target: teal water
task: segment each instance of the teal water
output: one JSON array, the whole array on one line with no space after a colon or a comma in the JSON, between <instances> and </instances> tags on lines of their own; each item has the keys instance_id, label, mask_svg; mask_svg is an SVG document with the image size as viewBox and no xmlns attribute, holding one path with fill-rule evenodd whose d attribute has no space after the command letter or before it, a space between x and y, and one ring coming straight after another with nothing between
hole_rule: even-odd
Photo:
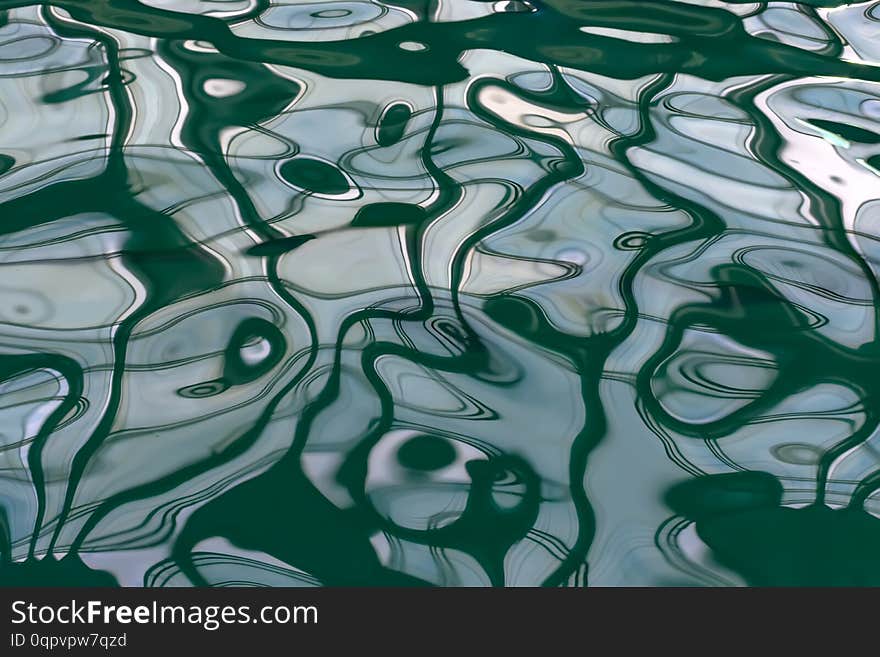
<instances>
[{"instance_id":1,"label":"teal water","mask_svg":"<svg viewBox=\"0 0 880 657\"><path fill-rule=\"evenodd\" d=\"M0 584L358 586L615 586L880 585L880 286L880 3L584 0L425 0L275 3L262 0L60 0L50 3L0 2Z\"/></svg>"}]
</instances>

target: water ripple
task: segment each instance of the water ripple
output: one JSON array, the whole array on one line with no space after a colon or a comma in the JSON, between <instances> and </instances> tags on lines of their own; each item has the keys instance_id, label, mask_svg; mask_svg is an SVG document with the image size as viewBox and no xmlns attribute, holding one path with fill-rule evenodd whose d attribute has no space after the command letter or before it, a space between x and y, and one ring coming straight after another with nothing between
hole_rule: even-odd
<instances>
[{"instance_id":1,"label":"water ripple","mask_svg":"<svg viewBox=\"0 0 880 657\"><path fill-rule=\"evenodd\" d=\"M598 0L328 2L55 0L51 3L0 2L0 529L0 584L240 585L746 585L880 583L880 444L878 233L880 229L880 4L832 1L785 3Z\"/></svg>"}]
</instances>

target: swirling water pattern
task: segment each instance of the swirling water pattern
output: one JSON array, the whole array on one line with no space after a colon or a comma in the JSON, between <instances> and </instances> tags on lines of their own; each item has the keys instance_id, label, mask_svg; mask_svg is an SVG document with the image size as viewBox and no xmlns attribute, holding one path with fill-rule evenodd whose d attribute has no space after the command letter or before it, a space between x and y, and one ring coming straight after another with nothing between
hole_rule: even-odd
<instances>
[{"instance_id":1,"label":"swirling water pattern","mask_svg":"<svg viewBox=\"0 0 880 657\"><path fill-rule=\"evenodd\" d=\"M0 584L241 585L685 585L880 584L880 387L875 378L880 361L880 3L812 0L800 3L705 0L437 0L286 2L259 0L58 0L0 5Z\"/></svg>"}]
</instances>

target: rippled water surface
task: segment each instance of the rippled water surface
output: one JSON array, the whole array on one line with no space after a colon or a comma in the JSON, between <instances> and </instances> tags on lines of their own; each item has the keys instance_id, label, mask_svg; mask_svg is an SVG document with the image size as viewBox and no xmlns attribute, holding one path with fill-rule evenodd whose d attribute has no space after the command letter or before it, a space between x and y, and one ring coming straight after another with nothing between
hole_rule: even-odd
<instances>
[{"instance_id":1,"label":"rippled water surface","mask_svg":"<svg viewBox=\"0 0 880 657\"><path fill-rule=\"evenodd\" d=\"M804 3L703 0L436 0L288 2L257 0L61 0L0 5L0 584L241 585L695 585L880 584L880 4L813 0Z\"/></svg>"}]
</instances>

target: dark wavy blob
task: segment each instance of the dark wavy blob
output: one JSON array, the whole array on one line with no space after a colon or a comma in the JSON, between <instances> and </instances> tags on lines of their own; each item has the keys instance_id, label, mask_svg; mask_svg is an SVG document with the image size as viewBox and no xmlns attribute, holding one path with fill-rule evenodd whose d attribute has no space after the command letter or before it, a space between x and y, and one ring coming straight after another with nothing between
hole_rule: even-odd
<instances>
[{"instance_id":1,"label":"dark wavy blob","mask_svg":"<svg viewBox=\"0 0 880 657\"><path fill-rule=\"evenodd\" d=\"M214 289L222 283L224 274L222 266L208 254L194 246L182 246L177 248L156 250L149 248L138 248L141 240L134 239L129 242L129 247L125 253L126 262L148 285L151 300L157 304L164 305L172 301L197 292Z\"/></svg>"},{"instance_id":2,"label":"dark wavy blob","mask_svg":"<svg viewBox=\"0 0 880 657\"><path fill-rule=\"evenodd\" d=\"M880 545L880 519L862 510L850 509L832 509L823 505L812 505L798 509L779 506L783 487L776 478L762 472L746 472L736 474L707 476L676 486L666 496L673 510L696 522L697 532L719 562L741 575L751 586L877 586L880 582L880 565L875 558Z\"/></svg>"},{"instance_id":3,"label":"dark wavy blob","mask_svg":"<svg viewBox=\"0 0 880 657\"><path fill-rule=\"evenodd\" d=\"M411 108L407 105L403 103L395 103L387 107L383 113L376 130L376 140L379 145L385 147L395 144L401 139L405 132L407 124L411 118L412 112Z\"/></svg>"},{"instance_id":4,"label":"dark wavy blob","mask_svg":"<svg viewBox=\"0 0 880 657\"><path fill-rule=\"evenodd\" d=\"M822 119L809 119L809 123L821 129L835 134L849 141L868 144L875 144L880 143L880 133L873 132L859 127Z\"/></svg>"},{"instance_id":5,"label":"dark wavy blob","mask_svg":"<svg viewBox=\"0 0 880 657\"><path fill-rule=\"evenodd\" d=\"M281 112L302 90L299 84L273 74L261 64L215 52L193 51L182 42L162 40L157 51L175 66L183 81L187 103L191 105L183 129L183 139L197 151L221 154L221 148L218 140L220 131L229 126L256 124Z\"/></svg>"},{"instance_id":6,"label":"dark wavy blob","mask_svg":"<svg viewBox=\"0 0 880 657\"><path fill-rule=\"evenodd\" d=\"M196 584L207 584L192 562L191 550L202 539L217 535L227 537L235 544L248 549L262 551L315 576L325 586L419 586L427 584L416 578L386 568L381 565L368 538L377 528L364 513L355 508L343 513L318 492L299 469L284 461L259 477L243 483L196 510L183 529L174 546L173 556L184 573Z\"/></svg>"},{"instance_id":7,"label":"dark wavy blob","mask_svg":"<svg viewBox=\"0 0 880 657\"><path fill-rule=\"evenodd\" d=\"M265 374L279 363L286 351L286 341L283 334L274 324L259 318L249 318L240 323L232 334L225 352L222 379L232 385L240 385L248 383ZM249 361L244 355L244 350L255 345L258 349L254 357Z\"/></svg>"},{"instance_id":8,"label":"dark wavy blob","mask_svg":"<svg viewBox=\"0 0 880 657\"><path fill-rule=\"evenodd\" d=\"M435 436L421 434L411 438L398 449L397 456L399 463L405 467L416 470L427 471L437 470L446 466L454 461L456 454L455 449L448 440Z\"/></svg>"},{"instance_id":9,"label":"dark wavy blob","mask_svg":"<svg viewBox=\"0 0 880 657\"><path fill-rule=\"evenodd\" d=\"M306 234L283 238L274 239L248 248L245 252L246 255L258 257L276 256L285 254L298 248L309 241L315 239L316 235Z\"/></svg>"},{"instance_id":10,"label":"dark wavy blob","mask_svg":"<svg viewBox=\"0 0 880 657\"><path fill-rule=\"evenodd\" d=\"M382 202L361 206L351 223L352 227L381 227L419 224L427 218L428 214L424 208L415 204L391 202Z\"/></svg>"},{"instance_id":11,"label":"dark wavy blob","mask_svg":"<svg viewBox=\"0 0 880 657\"><path fill-rule=\"evenodd\" d=\"M485 461L479 460L470 461L465 465L472 481L466 507L458 519L446 526L427 532L425 538L433 545L446 546L462 550L472 555L484 568L495 586L504 585L504 557L513 544L523 539L534 523L537 516L540 503L540 481L531 466L522 459L511 455L505 455ZM494 495L498 481L509 477L523 489L517 493L517 503L509 508L499 506Z\"/></svg>"},{"instance_id":12,"label":"dark wavy blob","mask_svg":"<svg viewBox=\"0 0 880 657\"><path fill-rule=\"evenodd\" d=\"M349 191L350 187L348 180L336 167L320 160L306 157L297 157L283 163L278 171L284 180L298 188L311 192L329 195L340 195Z\"/></svg>"},{"instance_id":13,"label":"dark wavy blob","mask_svg":"<svg viewBox=\"0 0 880 657\"><path fill-rule=\"evenodd\" d=\"M766 472L750 471L700 477L680 484L669 490L666 495L666 502L676 513L696 520L714 517L728 513L734 513L766 507L775 507L780 504L783 491L782 486L776 477Z\"/></svg>"},{"instance_id":14,"label":"dark wavy blob","mask_svg":"<svg viewBox=\"0 0 880 657\"><path fill-rule=\"evenodd\" d=\"M0 175L4 174L12 168L15 164L15 159L8 155L0 153Z\"/></svg>"},{"instance_id":15,"label":"dark wavy blob","mask_svg":"<svg viewBox=\"0 0 880 657\"><path fill-rule=\"evenodd\" d=\"M534 343L566 355L576 361L584 357L584 345L582 341L558 330L552 325L538 304L522 297L504 295L490 298L484 306L485 312L492 320Z\"/></svg>"}]
</instances>

